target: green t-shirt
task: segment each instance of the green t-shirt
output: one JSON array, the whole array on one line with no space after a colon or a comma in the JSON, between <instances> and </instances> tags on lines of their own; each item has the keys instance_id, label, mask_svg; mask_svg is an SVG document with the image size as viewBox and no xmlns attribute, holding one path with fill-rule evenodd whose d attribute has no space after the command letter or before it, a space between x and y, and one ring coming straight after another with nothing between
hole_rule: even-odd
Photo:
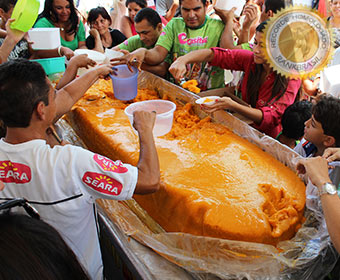
<instances>
[{"instance_id":1,"label":"green t-shirt","mask_svg":"<svg viewBox=\"0 0 340 280\"><path fill-rule=\"evenodd\" d=\"M224 25L222 21L217 19L212 19L207 16L204 24L199 29L191 29L186 26L183 18L174 18L166 25L156 44L161 46L167 49L171 57L171 62L175 61L177 57L182 56L194 50L205 49L212 47L218 47L220 42L221 36L224 30ZM186 77L188 80L193 79L197 80L202 91L203 90L224 87L224 70L218 67L213 67L206 63L196 63L186 66L189 68L187 72L188 73Z\"/></svg>"},{"instance_id":2,"label":"green t-shirt","mask_svg":"<svg viewBox=\"0 0 340 280\"><path fill-rule=\"evenodd\" d=\"M61 45L65 47L67 47L74 51L74 50L79 48L78 47L79 42L85 42L85 31L83 23L80 21L78 29L74 39L71 41L65 41L61 36ZM34 28L51 28L55 27L52 22L51 22L46 18L41 18L35 23Z\"/></svg>"},{"instance_id":3,"label":"green t-shirt","mask_svg":"<svg viewBox=\"0 0 340 280\"><path fill-rule=\"evenodd\" d=\"M140 36L138 35L136 35L129 38L122 43L118 45L119 48L125 50L130 51L128 52L132 52L135 50L139 48L143 48L150 49L150 47L148 47L140 40Z\"/></svg>"},{"instance_id":4,"label":"green t-shirt","mask_svg":"<svg viewBox=\"0 0 340 280\"><path fill-rule=\"evenodd\" d=\"M241 48L244 50L248 50L253 51L253 44L251 44L248 42L249 43L245 43L241 44Z\"/></svg>"},{"instance_id":5,"label":"green t-shirt","mask_svg":"<svg viewBox=\"0 0 340 280\"><path fill-rule=\"evenodd\" d=\"M143 48L150 49L154 47L154 46L147 47L140 39L140 35L136 35L129 38L119 45L118 44L119 49L128 50L126 51L132 52L137 49L139 48ZM168 63L169 64L171 64L171 59L170 55L167 55L166 59L164 61Z\"/></svg>"}]
</instances>

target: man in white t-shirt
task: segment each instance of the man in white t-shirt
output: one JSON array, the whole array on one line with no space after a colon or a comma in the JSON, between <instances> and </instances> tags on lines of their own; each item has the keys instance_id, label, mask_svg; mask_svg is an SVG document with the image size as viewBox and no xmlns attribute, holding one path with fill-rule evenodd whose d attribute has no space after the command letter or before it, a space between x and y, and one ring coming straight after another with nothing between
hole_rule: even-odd
<instances>
[{"instance_id":1,"label":"man in white t-shirt","mask_svg":"<svg viewBox=\"0 0 340 280\"><path fill-rule=\"evenodd\" d=\"M160 178L158 157L152 133L155 118L155 114L139 111L134 114L134 127L139 132L140 146L140 157L137 167L121 163L72 145L50 147L46 142L46 129L59 117L69 110L72 106L93 83L101 76L105 76L112 71L111 67L103 66L96 68L56 92L39 64L25 60L20 59L0 65L0 117L7 127L6 137L0 140L0 181L4 182L6 187L0 194L1 201L17 197L24 197L36 207L44 221L55 227L61 234L68 245L72 248L89 275L91 279L102 279L102 262L97 232L95 198L123 200L130 199L134 193L143 194L158 191Z\"/></svg>"}]
</instances>

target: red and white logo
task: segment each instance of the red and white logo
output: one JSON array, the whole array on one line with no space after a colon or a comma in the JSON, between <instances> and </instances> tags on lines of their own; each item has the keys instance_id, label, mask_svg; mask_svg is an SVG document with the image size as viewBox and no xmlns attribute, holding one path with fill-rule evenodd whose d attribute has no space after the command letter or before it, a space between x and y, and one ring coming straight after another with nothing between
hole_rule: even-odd
<instances>
[{"instance_id":1,"label":"red and white logo","mask_svg":"<svg viewBox=\"0 0 340 280\"><path fill-rule=\"evenodd\" d=\"M0 161L0 178L3 182L7 183L11 183L22 184L30 182L32 177L30 167L26 165L9 161Z\"/></svg>"},{"instance_id":2,"label":"red and white logo","mask_svg":"<svg viewBox=\"0 0 340 280\"><path fill-rule=\"evenodd\" d=\"M120 194L122 190L122 184L116 180L106 175L98 173L90 172L86 172L83 177L82 180L84 183L96 191L100 192L101 193L111 195L115 195L115 196Z\"/></svg>"},{"instance_id":3,"label":"red and white logo","mask_svg":"<svg viewBox=\"0 0 340 280\"><path fill-rule=\"evenodd\" d=\"M106 171L111 171L117 173L126 173L128 170L123 164L122 162L118 160L116 161L112 161L112 160L100 155L96 154L95 153L94 158L95 162L98 163L101 168Z\"/></svg>"}]
</instances>

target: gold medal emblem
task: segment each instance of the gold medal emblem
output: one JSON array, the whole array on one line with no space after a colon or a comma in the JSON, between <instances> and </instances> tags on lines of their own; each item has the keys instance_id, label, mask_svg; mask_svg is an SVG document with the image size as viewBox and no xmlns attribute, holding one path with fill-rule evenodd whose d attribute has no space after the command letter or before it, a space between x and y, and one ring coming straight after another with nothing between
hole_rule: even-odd
<instances>
[{"instance_id":1,"label":"gold medal emblem","mask_svg":"<svg viewBox=\"0 0 340 280\"><path fill-rule=\"evenodd\" d=\"M316 10L302 6L294 6L281 10L270 19L268 21L265 28L264 35L263 49L266 60L276 72L289 78L305 78L313 76L321 71L328 63L333 53L333 41L332 34L326 22Z\"/></svg>"}]
</instances>

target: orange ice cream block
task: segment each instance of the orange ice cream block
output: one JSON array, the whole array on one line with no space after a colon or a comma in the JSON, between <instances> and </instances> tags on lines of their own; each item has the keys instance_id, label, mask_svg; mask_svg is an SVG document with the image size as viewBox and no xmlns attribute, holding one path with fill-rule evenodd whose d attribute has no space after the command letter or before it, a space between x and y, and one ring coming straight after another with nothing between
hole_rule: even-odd
<instances>
[{"instance_id":1,"label":"orange ice cream block","mask_svg":"<svg viewBox=\"0 0 340 280\"><path fill-rule=\"evenodd\" d=\"M303 221L303 215L305 203L305 185L293 171L253 144L235 134L223 125L211 122L210 118L201 119L193 113L191 103L184 106L178 104L175 112L173 128L167 135L155 139L160 162L161 176L161 189L152 195L134 195L135 199L148 214L168 232L183 232L197 235L276 245L280 241L292 238ZM91 150L114 159L120 159L124 162L137 164L139 152L138 138L133 131L128 120L123 111L128 104L114 99L112 92L108 87L109 82L102 81L90 89L92 101L87 101L86 96L79 101L68 116L74 128ZM154 99L158 98L156 92L149 90L139 90L136 100ZM100 92L98 100L93 101L93 91Z\"/></svg>"}]
</instances>

